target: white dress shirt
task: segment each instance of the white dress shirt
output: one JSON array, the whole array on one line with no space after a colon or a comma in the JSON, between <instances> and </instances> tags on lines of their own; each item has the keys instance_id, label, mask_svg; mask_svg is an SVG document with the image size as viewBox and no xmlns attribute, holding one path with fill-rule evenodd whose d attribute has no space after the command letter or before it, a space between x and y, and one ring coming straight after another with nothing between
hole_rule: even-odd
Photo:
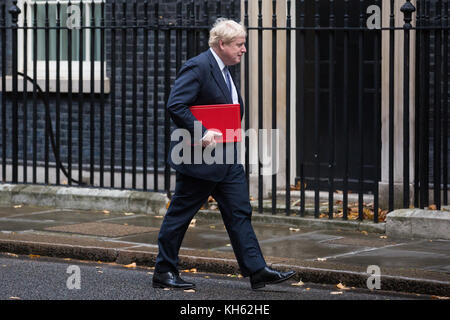
<instances>
[{"instance_id":1,"label":"white dress shirt","mask_svg":"<svg viewBox=\"0 0 450 320\"><path fill-rule=\"evenodd\" d=\"M222 72L223 78L224 76L225 83L227 83L226 76L226 66L221 59L215 52L211 47L210 50L218 64L219 68ZM232 98L233 104L239 104L238 96L237 91L232 78L230 74L231 89L232 93Z\"/></svg>"}]
</instances>

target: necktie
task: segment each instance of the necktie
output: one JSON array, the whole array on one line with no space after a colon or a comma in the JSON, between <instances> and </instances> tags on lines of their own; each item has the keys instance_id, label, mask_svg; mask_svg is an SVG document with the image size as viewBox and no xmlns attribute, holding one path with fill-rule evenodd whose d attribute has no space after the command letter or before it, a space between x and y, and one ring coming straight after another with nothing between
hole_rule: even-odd
<instances>
[{"instance_id":1,"label":"necktie","mask_svg":"<svg viewBox=\"0 0 450 320\"><path fill-rule=\"evenodd\" d=\"M226 83L229 90L230 96L232 100L232 93L231 80L229 71L227 67L224 67L225 74L226 78Z\"/></svg>"}]
</instances>

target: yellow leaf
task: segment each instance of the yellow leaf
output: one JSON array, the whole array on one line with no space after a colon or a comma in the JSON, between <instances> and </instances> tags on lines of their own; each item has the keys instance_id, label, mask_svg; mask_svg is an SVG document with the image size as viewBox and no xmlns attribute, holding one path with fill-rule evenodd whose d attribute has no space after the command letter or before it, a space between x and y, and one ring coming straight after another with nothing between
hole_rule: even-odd
<instances>
[{"instance_id":1,"label":"yellow leaf","mask_svg":"<svg viewBox=\"0 0 450 320\"><path fill-rule=\"evenodd\" d=\"M300 281L296 283L293 283L290 285L295 286L303 286L304 284L301 280Z\"/></svg>"},{"instance_id":2,"label":"yellow leaf","mask_svg":"<svg viewBox=\"0 0 450 320\"><path fill-rule=\"evenodd\" d=\"M134 213L132 212L125 212L124 215L127 216L134 215Z\"/></svg>"},{"instance_id":3,"label":"yellow leaf","mask_svg":"<svg viewBox=\"0 0 450 320\"><path fill-rule=\"evenodd\" d=\"M33 259L34 258L40 258L40 255L38 255L30 254L29 257Z\"/></svg>"},{"instance_id":4,"label":"yellow leaf","mask_svg":"<svg viewBox=\"0 0 450 320\"><path fill-rule=\"evenodd\" d=\"M341 283L340 283L336 285L337 288L343 290L348 290L350 289Z\"/></svg>"},{"instance_id":5,"label":"yellow leaf","mask_svg":"<svg viewBox=\"0 0 450 320\"><path fill-rule=\"evenodd\" d=\"M134 261L133 263L126 265L124 265L124 267L129 268L136 268L136 264Z\"/></svg>"},{"instance_id":6,"label":"yellow leaf","mask_svg":"<svg viewBox=\"0 0 450 320\"><path fill-rule=\"evenodd\" d=\"M368 235L368 232L366 231L361 231L362 234L367 235Z\"/></svg>"},{"instance_id":7,"label":"yellow leaf","mask_svg":"<svg viewBox=\"0 0 450 320\"><path fill-rule=\"evenodd\" d=\"M217 228L213 225L208 226L211 228L209 229L213 229Z\"/></svg>"},{"instance_id":8,"label":"yellow leaf","mask_svg":"<svg viewBox=\"0 0 450 320\"><path fill-rule=\"evenodd\" d=\"M180 272L189 273L196 273L197 271L197 269L195 268L191 268L193 269L185 269Z\"/></svg>"},{"instance_id":9,"label":"yellow leaf","mask_svg":"<svg viewBox=\"0 0 450 320\"><path fill-rule=\"evenodd\" d=\"M13 208L20 208L23 206L21 205L14 205Z\"/></svg>"}]
</instances>

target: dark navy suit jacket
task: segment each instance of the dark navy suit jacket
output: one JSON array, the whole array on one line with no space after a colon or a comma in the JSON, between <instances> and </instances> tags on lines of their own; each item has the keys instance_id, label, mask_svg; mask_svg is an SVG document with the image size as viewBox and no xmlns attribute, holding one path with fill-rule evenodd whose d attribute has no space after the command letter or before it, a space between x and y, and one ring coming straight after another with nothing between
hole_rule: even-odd
<instances>
[{"instance_id":1,"label":"dark navy suit jacket","mask_svg":"<svg viewBox=\"0 0 450 320\"><path fill-rule=\"evenodd\" d=\"M174 84L169 97L167 107L170 115L177 128L187 129L192 137L191 143L194 137L194 122L196 119L188 108L195 105L232 104L231 97L221 71L212 53L208 50L187 61L180 70ZM223 158L222 163L218 163L208 164L202 159L201 163L194 164L194 147L191 146L191 159L190 163L175 163L172 160L172 151L176 145L180 143L184 139L180 137L179 140L175 140L171 142L168 160L170 166L180 173L205 180L216 181L221 181L225 176L231 164L225 164L230 162ZM241 120L244 113L244 108L242 98L237 87L236 88L241 108ZM237 162L237 146L234 142L234 157L233 162ZM205 134L206 128L202 126L200 138ZM226 154L224 147L223 154Z\"/></svg>"}]
</instances>

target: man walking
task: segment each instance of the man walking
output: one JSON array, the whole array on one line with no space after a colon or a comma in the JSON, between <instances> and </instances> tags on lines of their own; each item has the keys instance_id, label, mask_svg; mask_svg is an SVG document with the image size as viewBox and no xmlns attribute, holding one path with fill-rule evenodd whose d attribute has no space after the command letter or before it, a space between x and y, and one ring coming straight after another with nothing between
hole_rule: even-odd
<instances>
[{"instance_id":1,"label":"man walking","mask_svg":"<svg viewBox=\"0 0 450 320\"><path fill-rule=\"evenodd\" d=\"M243 277L250 277L251 287L255 289L262 288L267 284L283 282L295 275L295 271L281 272L269 268L265 261L251 223L251 209L246 178L242 164L238 163L235 151L232 164L228 159L211 164L206 164L202 158L201 163L180 163L169 156L168 162L176 171L176 184L175 191L161 227L158 239L159 252L157 257L153 279L153 287L184 289L195 288L195 284L187 282L180 278L177 268L179 250L186 231L193 217L211 194L217 202L239 266ZM187 61L180 70L169 97L167 108L172 119L177 127L188 131L194 137L194 122L198 120L190 112L189 107L195 105L232 104L240 104L241 108L240 113L242 118L244 111L242 98L230 75L228 67L240 63L245 50L246 32L243 26L232 20L218 19L210 32L209 44L210 49ZM201 144L205 148L215 148L217 133L202 126ZM171 141L171 149L180 141ZM200 141L192 141L194 145ZM235 143L234 151L238 150Z\"/></svg>"}]
</instances>

